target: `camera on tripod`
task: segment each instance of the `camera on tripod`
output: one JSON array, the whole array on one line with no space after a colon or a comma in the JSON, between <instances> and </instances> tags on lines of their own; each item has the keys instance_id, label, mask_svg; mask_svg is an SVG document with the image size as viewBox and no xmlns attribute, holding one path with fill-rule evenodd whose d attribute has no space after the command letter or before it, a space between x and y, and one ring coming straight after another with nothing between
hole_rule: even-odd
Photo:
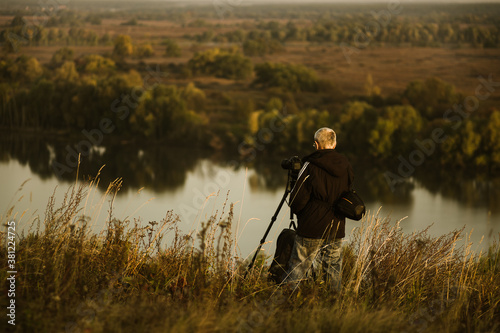
<instances>
[{"instance_id":1,"label":"camera on tripod","mask_svg":"<svg viewBox=\"0 0 500 333\"><path fill-rule=\"evenodd\" d=\"M290 157L292 158L282 160L281 165L282 169L288 170L288 176L287 185L285 189L285 192L277 208L275 213L272 217L269 225L245 273L244 278L246 278L247 274L252 268L265 240L277 218L278 214L286 200L286 199L291 192L298 178L299 173L303 165L301 159L297 156ZM271 267L270 272L273 280L281 282L283 275L283 267L275 258ZM289 242L294 241L295 231L290 228L296 229L293 219L293 213L290 209L290 220L291 220L289 229L285 229L284 233L290 237L286 238Z\"/></svg>"},{"instance_id":2,"label":"camera on tripod","mask_svg":"<svg viewBox=\"0 0 500 333\"><path fill-rule=\"evenodd\" d=\"M282 160L281 165L282 169L289 170L293 179L296 180L300 171L302 167L302 163L301 159L297 156L290 157L292 158Z\"/></svg>"}]
</instances>

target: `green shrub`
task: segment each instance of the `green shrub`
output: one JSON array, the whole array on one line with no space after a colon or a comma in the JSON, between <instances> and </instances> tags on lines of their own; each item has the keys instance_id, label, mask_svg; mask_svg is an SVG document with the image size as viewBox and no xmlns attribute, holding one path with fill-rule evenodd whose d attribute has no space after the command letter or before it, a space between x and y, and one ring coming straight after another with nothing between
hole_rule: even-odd
<instances>
[{"instance_id":1,"label":"green shrub","mask_svg":"<svg viewBox=\"0 0 500 333\"><path fill-rule=\"evenodd\" d=\"M315 71L302 65L275 63L266 62L266 63L256 65L255 68L256 79L254 81L254 85L260 85L265 88L270 87L281 87L293 92L304 91L309 91L313 92L318 90L318 77Z\"/></svg>"},{"instance_id":2,"label":"green shrub","mask_svg":"<svg viewBox=\"0 0 500 333\"><path fill-rule=\"evenodd\" d=\"M188 65L195 75L205 74L203 75L212 75L218 77L230 79L246 79L252 75L253 65L249 59L243 56L238 52L234 50L223 50L218 48L214 48L203 52L198 52L189 60Z\"/></svg>"},{"instance_id":3,"label":"green shrub","mask_svg":"<svg viewBox=\"0 0 500 333\"><path fill-rule=\"evenodd\" d=\"M163 43L165 46L165 56L168 57L180 57L182 53L181 49L176 41L175 41L171 39L166 39Z\"/></svg>"}]
</instances>

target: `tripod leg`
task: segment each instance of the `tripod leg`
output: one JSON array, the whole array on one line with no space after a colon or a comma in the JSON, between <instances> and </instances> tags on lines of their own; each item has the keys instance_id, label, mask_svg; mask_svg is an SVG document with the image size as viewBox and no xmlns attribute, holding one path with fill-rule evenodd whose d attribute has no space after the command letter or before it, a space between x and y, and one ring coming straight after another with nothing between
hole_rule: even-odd
<instances>
[{"instance_id":1,"label":"tripod leg","mask_svg":"<svg viewBox=\"0 0 500 333\"><path fill-rule=\"evenodd\" d=\"M279 213L289 193L289 192L288 185L274 215L272 216L271 221L255 253L251 262L248 267L244 277L245 278L250 270L251 270L258 255L273 225L276 220Z\"/></svg>"}]
</instances>

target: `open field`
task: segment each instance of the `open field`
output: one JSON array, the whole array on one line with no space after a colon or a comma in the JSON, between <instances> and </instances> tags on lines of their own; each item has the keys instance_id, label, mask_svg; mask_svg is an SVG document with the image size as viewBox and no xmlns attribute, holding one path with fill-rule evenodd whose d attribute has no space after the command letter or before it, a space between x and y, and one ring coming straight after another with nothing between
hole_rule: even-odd
<instances>
[{"instance_id":1,"label":"open field","mask_svg":"<svg viewBox=\"0 0 500 333\"><path fill-rule=\"evenodd\" d=\"M471 95L478 84L478 76L486 77L491 73L494 80L500 76L500 50L496 49L483 50L470 48L466 49L425 48L403 47L376 47L360 51L357 55L353 56L350 65L346 60L339 46L317 46L291 45L286 47L286 52L276 55L272 55L251 59L256 63L267 61L277 61L289 63L302 63L316 70L322 78L331 80L347 95L364 95L364 85L369 74L373 77L374 83L381 88L381 94L385 96L395 93L401 93L412 80L424 80L430 77L438 77L454 85L460 91L467 95ZM174 63L183 63L190 59L194 52L190 51L188 45L183 51L183 56L179 58L167 58L160 56L164 51L162 46L154 46L156 55L142 62L152 65ZM25 47L24 53L37 58L42 63L48 63L59 46L49 47ZM103 54L112 52L112 46L76 46L72 48L77 56L88 54ZM195 79L205 84L234 85L234 81L210 77ZM494 96L487 102L492 104L500 100L499 96ZM166 83L174 81L166 79Z\"/></svg>"},{"instance_id":2,"label":"open field","mask_svg":"<svg viewBox=\"0 0 500 333\"><path fill-rule=\"evenodd\" d=\"M316 70L323 78L332 79L346 94L363 94L363 87L367 75L371 74L375 84L382 88L382 94L387 94L401 92L409 82L435 76L453 84L460 90L465 92L473 90L477 85L477 76L489 73L499 73L500 59L500 50L456 49L434 48L398 47L376 47L360 50L358 54L351 56L351 63L347 62L339 46L313 46L308 48L303 46L287 47L287 52L271 58L275 61L302 63Z\"/></svg>"},{"instance_id":3,"label":"open field","mask_svg":"<svg viewBox=\"0 0 500 333\"><path fill-rule=\"evenodd\" d=\"M322 78L333 80L347 95L364 94L363 88L367 75L371 74L375 84L381 88L383 95L401 92L409 82L416 80L423 80L429 77L438 77L454 85L462 92L472 94L477 84L477 77L492 74L493 78L500 77L500 49L477 49L469 48L463 49L400 47L375 47L363 50L351 57L351 64L348 63L339 46L329 45L310 46L294 44L286 46L284 53L251 59L256 63L267 61L276 61L288 63L301 63L316 70ZM184 42L183 56L179 58L167 58L160 55L164 53L164 47L158 45L154 46L156 55L151 58L143 60L146 64L182 63L190 59L194 53L188 42ZM22 50L24 54L35 57L42 63L48 63L54 53L60 46L48 47L27 47ZM75 56L90 54L103 54L112 52L113 46L74 46ZM211 78L205 78L214 82L227 81ZM202 50L209 47L199 47Z\"/></svg>"},{"instance_id":4,"label":"open field","mask_svg":"<svg viewBox=\"0 0 500 333\"><path fill-rule=\"evenodd\" d=\"M402 92L409 82L434 77L440 78L456 86L458 90L471 95L477 84L477 77L492 74L493 78L500 77L500 48L487 49L464 46L459 48L449 46L435 47L390 46L373 44L350 55L346 56L339 45L333 43L285 42L283 52L259 57L251 57L255 65L264 61L303 64L317 71L320 77L331 80L347 95L362 94L367 75L371 74L375 85L380 87L383 95ZM101 36L107 33L111 36L124 34L130 36L136 45L147 43L151 44L155 52L154 56L140 60L147 64L186 63L196 52L215 47L229 47L233 45L242 46L237 43L198 43L184 37L188 35L199 35L208 30L218 34L238 29L255 27L255 21L245 20L207 20L204 27L191 27L168 21L140 21L134 26L120 25L126 20L120 19L104 19L100 25L87 24L81 28L94 32ZM29 56L34 56L42 63L49 63L53 53L65 44L51 46L24 47L21 52ZM75 51L75 57L87 54L111 54L113 46L68 46ZM164 57L165 47L160 43L167 38L175 39L183 50L180 58L168 58ZM7 25L13 17L1 16L0 25ZM138 59L129 58L130 63L138 63ZM70 27L60 29L68 31Z\"/></svg>"}]
</instances>

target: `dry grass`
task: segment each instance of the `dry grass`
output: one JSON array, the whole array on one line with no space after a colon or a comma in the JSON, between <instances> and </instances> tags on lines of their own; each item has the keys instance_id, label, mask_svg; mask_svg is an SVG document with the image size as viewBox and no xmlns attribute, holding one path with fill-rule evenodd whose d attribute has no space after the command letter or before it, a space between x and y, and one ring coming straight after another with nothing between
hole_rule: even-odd
<instances>
[{"instance_id":1,"label":"dry grass","mask_svg":"<svg viewBox=\"0 0 500 333\"><path fill-rule=\"evenodd\" d=\"M198 231L183 236L178 229L179 217L170 211L161 222L150 222L145 226L138 221L119 221L114 218L110 207L105 230L98 234L90 232L92 212L85 211L86 199L97 185L97 181L75 184L66 194L60 206L56 207L54 196L50 197L42 225L33 227L27 235L19 236L16 254L18 293L17 331L56 332L108 332L112 331L191 332L254 332L285 331L346 332L497 331L500 327L500 248L497 244L484 254L473 253L461 230L436 238L428 236L426 230L411 234L404 234L398 224L376 214L365 217L350 243L344 248L343 289L340 295L332 294L322 284L304 283L297 292L268 282L266 260L260 260L247 278L243 278L246 266L234 253L235 240L232 231L233 207L226 202L207 219L201 223ZM111 183L104 196L111 199L120 188L121 180ZM2 263L6 263L6 247L1 247ZM2 223L12 216L14 209L2 217ZM3 269L0 278L7 278Z\"/></svg>"}]
</instances>

